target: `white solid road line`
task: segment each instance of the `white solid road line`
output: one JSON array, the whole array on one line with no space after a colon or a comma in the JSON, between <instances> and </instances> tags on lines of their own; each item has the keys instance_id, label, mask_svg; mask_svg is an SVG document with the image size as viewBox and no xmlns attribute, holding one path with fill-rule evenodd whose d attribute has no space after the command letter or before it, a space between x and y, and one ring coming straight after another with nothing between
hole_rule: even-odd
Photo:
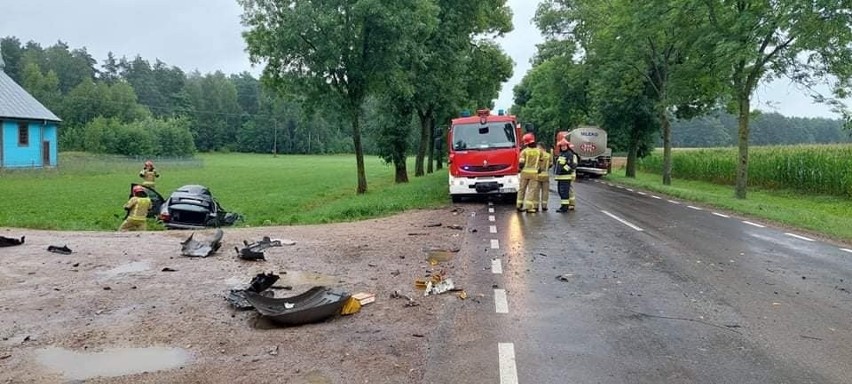
<instances>
[{"instance_id":1,"label":"white solid road line","mask_svg":"<svg viewBox=\"0 0 852 384\"><path fill-rule=\"evenodd\" d=\"M488 208L488 212L491 213L495 213L495 209L493 208Z\"/></svg>"},{"instance_id":2,"label":"white solid road line","mask_svg":"<svg viewBox=\"0 0 852 384\"><path fill-rule=\"evenodd\" d=\"M497 233L497 229L496 225L490 225L489 228L489 232L492 233Z\"/></svg>"},{"instance_id":3,"label":"white solid road line","mask_svg":"<svg viewBox=\"0 0 852 384\"><path fill-rule=\"evenodd\" d=\"M843 248L839 248L843 251L848 253L852 253L852 249Z\"/></svg>"},{"instance_id":4,"label":"white solid road line","mask_svg":"<svg viewBox=\"0 0 852 384\"><path fill-rule=\"evenodd\" d=\"M650 196L655 199L663 199L659 196L654 195Z\"/></svg>"},{"instance_id":5,"label":"white solid road line","mask_svg":"<svg viewBox=\"0 0 852 384\"><path fill-rule=\"evenodd\" d=\"M673 204L677 204L679 205L680 203L676 201L672 200L666 200L669 202Z\"/></svg>"},{"instance_id":6,"label":"white solid road line","mask_svg":"<svg viewBox=\"0 0 852 384\"><path fill-rule=\"evenodd\" d=\"M494 249L499 249L499 241L496 239L491 239L491 248Z\"/></svg>"},{"instance_id":7,"label":"white solid road line","mask_svg":"<svg viewBox=\"0 0 852 384\"><path fill-rule=\"evenodd\" d=\"M495 216L494 215L490 215L489 214L488 219L491 222L495 222L496 220Z\"/></svg>"},{"instance_id":8,"label":"white solid road line","mask_svg":"<svg viewBox=\"0 0 852 384\"><path fill-rule=\"evenodd\" d=\"M508 314L508 305L506 291L503 289L494 289L495 305L496 313L504 314Z\"/></svg>"},{"instance_id":9,"label":"white solid road line","mask_svg":"<svg viewBox=\"0 0 852 384\"><path fill-rule=\"evenodd\" d=\"M815 240L810 238L799 235L792 233L785 233L786 235L799 239L811 242L814 242Z\"/></svg>"},{"instance_id":10,"label":"white solid road line","mask_svg":"<svg viewBox=\"0 0 852 384\"><path fill-rule=\"evenodd\" d=\"M639 231L643 231L643 229L625 220L614 215L607 211L603 210L600 212L602 212L608 216L630 227L635 230Z\"/></svg>"},{"instance_id":11,"label":"white solid road line","mask_svg":"<svg viewBox=\"0 0 852 384\"><path fill-rule=\"evenodd\" d=\"M518 380L514 347L513 343L498 343L498 353L500 377L500 384L518 384Z\"/></svg>"},{"instance_id":12,"label":"white solid road line","mask_svg":"<svg viewBox=\"0 0 852 384\"><path fill-rule=\"evenodd\" d=\"M765 226L760 224L755 223L748 221L741 221L745 224L760 228L765 228Z\"/></svg>"},{"instance_id":13,"label":"white solid road line","mask_svg":"<svg viewBox=\"0 0 852 384\"><path fill-rule=\"evenodd\" d=\"M720 217L726 218L730 218L730 216L723 214L715 212L712 212L712 214Z\"/></svg>"},{"instance_id":14,"label":"white solid road line","mask_svg":"<svg viewBox=\"0 0 852 384\"><path fill-rule=\"evenodd\" d=\"M703 210L702 208L694 206L688 205L687 207L694 210L699 210L699 211Z\"/></svg>"},{"instance_id":15,"label":"white solid road line","mask_svg":"<svg viewBox=\"0 0 852 384\"><path fill-rule=\"evenodd\" d=\"M492 273L497 274L502 274L502 263L500 259L492 259Z\"/></svg>"}]
</instances>

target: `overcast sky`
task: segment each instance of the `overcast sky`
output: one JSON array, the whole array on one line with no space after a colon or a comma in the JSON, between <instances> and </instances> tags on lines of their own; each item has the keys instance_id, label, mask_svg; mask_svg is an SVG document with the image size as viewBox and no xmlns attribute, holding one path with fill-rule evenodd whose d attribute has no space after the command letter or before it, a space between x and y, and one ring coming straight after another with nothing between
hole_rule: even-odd
<instances>
[{"instance_id":1,"label":"overcast sky","mask_svg":"<svg viewBox=\"0 0 852 384\"><path fill-rule=\"evenodd\" d=\"M118 57L126 56L131 58L137 54L151 61L158 59L188 71L197 69L203 73L221 70L226 73L236 73L247 70L258 76L261 69L251 67L240 32L244 29L240 23L241 7L233 0L0 0L3 19L0 23L0 37L14 35L24 42L32 40L48 47L60 39L74 48L85 47L100 64L110 50ZM503 87L495 107L507 109L512 105L512 90L530 67L529 61L542 38L531 21L539 0L508 0L514 12L515 30L499 41L515 62L515 75ZM761 85L756 97L759 108L792 116L813 116L836 117L826 106L812 103L808 97L787 80Z\"/></svg>"}]
</instances>

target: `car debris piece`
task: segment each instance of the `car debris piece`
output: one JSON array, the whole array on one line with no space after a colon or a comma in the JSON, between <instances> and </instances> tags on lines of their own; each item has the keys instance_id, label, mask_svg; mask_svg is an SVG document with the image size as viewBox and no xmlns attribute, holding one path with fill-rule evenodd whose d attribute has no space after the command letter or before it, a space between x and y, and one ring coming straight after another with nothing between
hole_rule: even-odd
<instances>
[{"instance_id":1,"label":"car debris piece","mask_svg":"<svg viewBox=\"0 0 852 384\"><path fill-rule=\"evenodd\" d=\"M436 283L429 281L425 288L424 296L441 294L455 289L452 279L448 278Z\"/></svg>"},{"instance_id":2,"label":"car debris piece","mask_svg":"<svg viewBox=\"0 0 852 384\"><path fill-rule=\"evenodd\" d=\"M241 289L230 289L225 298L236 310L247 310L255 308L246 298L245 292L251 292L266 296L273 296L273 293L270 289L279 278L279 276L271 272L266 274L258 274L252 279L247 288Z\"/></svg>"},{"instance_id":3,"label":"car debris piece","mask_svg":"<svg viewBox=\"0 0 852 384\"><path fill-rule=\"evenodd\" d=\"M245 247L241 249L235 246L235 249L239 258L246 260L265 260L264 250L273 247L281 247L283 244L282 240L271 240L268 236L264 236L260 241L249 243L244 240L243 242ZM296 244L293 241L292 244L287 244L289 245Z\"/></svg>"},{"instance_id":4,"label":"car debris piece","mask_svg":"<svg viewBox=\"0 0 852 384\"><path fill-rule=\"evenodd\" d=\"M447 225L446 228L451 229L458 230L462 230L463 228L463 226L459 225Z\"/></svg>"},{"instance_id":5,"label":"car debris piece","mask_svg":"<svg viewBox=\"0 0 852 384\"><path fill-rule=\"evenodd\" d=\"M234 225L238 220L244 220L242 215L224 210L207 187L200 185L186 185L175 190L167 200L158 195L161 202L158 217L167 229L199 229Z\"/></svg>"},{"instance_id":6,"label":"car debris piece","mask_svg":"<svg viewBox=\"0 0 852 384\"><path fill-rule=\"evenodd\" d=\"M193 239L195 233L193 233L183 242L181 242L182 248L181 255L191 257L206 257L216 252L221 246L221 241L223 236L223 232L221 229L217 229L213 237L205 241L200 241Z\"/></svg>"},{"instance_id":7,"label":"car debris piece","mask_svg":"<svg viewBox=\"0 0 852 384\"><path fill-rule=\"evenodd\" d=\"M21 245L23 244L25 240L25 236L21 236L21 238L19 239L13 238L9 238L4 236L0 236L0 247L4 247Z\"/></svg>"},{"instance_id":8,"label":"car debris piece","mask_svg":"<svg viewBox=\"0 0 852 384\"><path fill-rule=\"evenodd\" d=\"M72 250L65 245L61 247L52 245L47 247L47 251L55 253L67 255L72 253Z\"/></svg>"},{"instance_id":9,"label":"car debris piece","mask_svg":"<svg viewBox=\"0 0 852 384\"><path fill-rule=\"evenodd\" d=\"M350 297L347 292L332 288L321 286L316 286L303 293L295 296L284 298L276 298L268 297L252 292L245 292L246 298L261 315L280 325L299 325L321 321L340 313L341 308Z\"/></svg>"},{"instance_id":10,"label":"car debris piece","mask_svg":"<svg viewBox=\"0 0 852 384\"><path fill-rule=\"evenodd\" d=\"M561 281L567 282L571 281L571 278L573 278L574 274L569 274L571 273L567 274L558 275L556 278Z\"/></svg>"},{"instance_id":11,"label":"car debris piece","mask_svg":"<svg viewBox=\"0 0 852 384\"><path fill-rule=\"evenodd\" d=\"M359 293L354 294L353 293L352 298L356 299L362 306L365 305L375 302L375 295L370 293L363 292L359 292Z\"/></svg>"},{"instance_id":12,"label":"car debris piece","mask_svg":"<svg viewBox=\"0 0 852 384\"><path fill-rule=\"evenodd\" d=\"M165 272L175 272L178 270L169 267L165 267L160 271Z\"/></svg>"},{"instance_id":13,"label":"car debris piece","mask_svg":"<svg viewBox=\"0 0 852 384\"><path fill-rule=\"evenodd\" d=\"M397 290L395 290L389 297L393 299L397 299L401 298L406 300L406 305L405 303L404 307L414 307L419 305L418 303L414 301L414 299L406 295L402 294Z\"/></svg>"},{"instance_id":14,"label":"car debris piece","mask_svg":"<svg viewBox=\"0 0 852 384\"><path fill-rule=\"evenodd\" d=\"M359 312L362 306L358 299L353 298L355 297L351 297L346 300L341 309L340 314L343 315L350 315Z\"/></svg>"}]
</instances>

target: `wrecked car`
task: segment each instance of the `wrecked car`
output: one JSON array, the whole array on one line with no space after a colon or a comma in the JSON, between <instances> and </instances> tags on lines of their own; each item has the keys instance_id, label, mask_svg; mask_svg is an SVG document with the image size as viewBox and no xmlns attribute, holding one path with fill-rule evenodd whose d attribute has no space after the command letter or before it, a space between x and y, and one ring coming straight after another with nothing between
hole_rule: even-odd
<instances>
[{"instance_id":1,"label":"wrecked car","mask_svg":"<svg viewBox=\"0 0 852 384\"><path fill-rule=\"evenodd\" d=\"M200 185L186 185L177 189L162 204L159 210L158 219L169 229L199 229L232 225L243 217L238 214L225 211L213 196L207 187Z\"/></svg>"}]
</instances>

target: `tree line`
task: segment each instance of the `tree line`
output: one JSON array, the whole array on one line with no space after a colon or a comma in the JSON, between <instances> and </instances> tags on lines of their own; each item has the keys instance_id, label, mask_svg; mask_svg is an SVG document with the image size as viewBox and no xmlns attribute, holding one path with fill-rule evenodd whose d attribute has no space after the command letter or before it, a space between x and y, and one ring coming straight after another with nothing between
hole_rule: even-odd
<instances>
[{"instance_id":1,"label":"tree line","mask_svg":"<svg viewBox=\"0 0 852 384\"><path fill-rule=\"evenodd\" d=\"M847 125L850 117L842 101L852 89L852 3L845 1L782 0L770 2L759 0L660 0L650 1L544 0L537 9L535 20L546 41L539 45L533 68L516 88L513 111L548 134L581 123L599 124L608 130L614 147L627 150L627 176L634 176L637 158L644 156L660 141L663 148L662 182L670 185L672 164L671 147L677 143L690 143L695 145L732 144L738 146L735 195L745 199L748 182L748 144L790 143L838 136L839 130L824 121L779 119L776 113L755 117L751 107L754 91L761 82L786 76L810 91L820 84L828 84L832 94L810 93L817 100L827 103L844 116ZM736 122L736 129L730 129L732 115ZM731 114L718 114L720 109Z\"/></svg>"}]
</instances>

